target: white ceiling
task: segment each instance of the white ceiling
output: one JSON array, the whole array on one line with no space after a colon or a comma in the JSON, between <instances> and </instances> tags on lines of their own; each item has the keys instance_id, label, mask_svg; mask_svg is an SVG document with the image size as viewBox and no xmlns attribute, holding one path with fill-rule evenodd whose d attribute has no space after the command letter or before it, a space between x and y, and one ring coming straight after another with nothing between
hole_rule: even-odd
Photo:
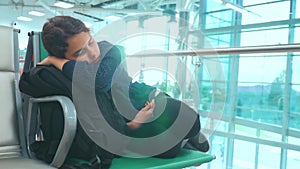
<instances>
[{"instance_id":1,"label":"white ceiling","mask_svg":"<svg viewBox=\"0 0 300 169\"><path fill-rule=\"evenodd\" d=\"M20 48L25 48L27 43L28 36L28 32L35 31L40 31L43 25L47 19L56 15L69 15L73 16L82 20L93 24L94 26L99 27L109 21L106 17L109 16L117 16L122 17L132 15L139 13L161 13L161 10L158 8L162 5L174 4L177 2L174 0L68 0L69 2L73 2L75 5L75 7L71 9L65 9L54 7L53 4L58 0L0 0L0 9L1 13L0 18L0 25L11 26L14 24L14 27L21 30L20 36ZM40 17L32 16L27 13L32 10L34 10L43 12L47 15ZM21 15L32 18L32 21L20 21L16 18ZM103 21L99 21L98 18L103 19Z\"/></svg>"}]
</instances>

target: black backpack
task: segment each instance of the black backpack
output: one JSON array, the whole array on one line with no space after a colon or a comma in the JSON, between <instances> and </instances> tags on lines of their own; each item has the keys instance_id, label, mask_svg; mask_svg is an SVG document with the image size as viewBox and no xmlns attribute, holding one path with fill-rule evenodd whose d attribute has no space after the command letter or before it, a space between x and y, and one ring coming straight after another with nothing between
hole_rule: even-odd
<instances>
[{"instance_id":1,"label":"black backpack","mask_svg":"<svg viewBox=\"0 0 300 169\"><path fill-rule=\"evenodd\" d=\"M63 95L72 99L72 82L64 76L61 71L53 66L45 66L39 65L23 73L20 79L19 88L22 93L34 97L39 97L55 95ZM48 163L52 161L63 133L64 126L62 109L59 103L53 102L47 103L39 103L41 124L40 128L43 134L44 140L42 141L34 141L30 146L31 150L35 153L35 157ZM61 169L73 169L80 168L84 169L101 168L101 169L110 167L113 158L118 157L100 147L91 140L82 128L78 122L77 131L66 160ZM120 116L114 107L109 93L102 93L97 95L97 99L103 100L98 103L100 109L104 110L106 111L102 111L105 118L110 124L114 124L114 128L120 131L124 131L123 127L126 122L120 118L115 118Z\"/></svg>"}]
</instances>

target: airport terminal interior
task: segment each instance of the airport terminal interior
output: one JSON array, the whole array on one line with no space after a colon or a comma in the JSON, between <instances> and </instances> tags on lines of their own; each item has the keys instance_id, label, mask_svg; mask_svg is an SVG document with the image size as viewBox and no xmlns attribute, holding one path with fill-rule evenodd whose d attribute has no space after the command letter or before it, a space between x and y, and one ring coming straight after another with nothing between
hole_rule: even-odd
<instances>
[{"instance_id":1,"label":"airport terminal interior","mask_svg":"<svg viewBox=\"0 0 300 169\"><path fill-rule=\"evenodd\" d=\"M41 32L43 24L50 18L57 15L68 15L82 20L91 31L91 33L97 41L106 40L122 47L124 56L124 63L128 72L132 76L134 81L144 82L157 87L162 91L191 105L200 115L202 131L208 138L211 146L207 153L217 157L210 162L199 166L188 167L192 169L300 169L300 163L300 0L0 0L0 25L12 27L20 30L19 39L20 68L22 68L27 49L29 32ZM5 43L5 39L1 39L1 45Z\"/></svg>"}]
</instances>

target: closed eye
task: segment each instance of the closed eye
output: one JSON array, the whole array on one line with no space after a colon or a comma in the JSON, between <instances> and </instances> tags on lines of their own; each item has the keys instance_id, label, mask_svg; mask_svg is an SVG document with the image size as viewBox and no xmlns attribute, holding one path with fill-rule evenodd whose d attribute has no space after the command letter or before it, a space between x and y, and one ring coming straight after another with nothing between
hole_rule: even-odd
<instances>
[{"instance_id":1,"label":"closed eye","mask_svg":"<svg viewBox=\"0 0 300 169\"><path fill-rule=\"evenodd\" d=\"M89 47L90 46L94 43L94 38L91 37L91 38L88 43Z\"/></svg>"},{"instance_id":2,"label":"closed eye","mask_svg":"<svg viewBox=\"0 0 300 169\"><path fill-rule=\"evenodd\" d=\"M94 40L95 39L91 37L90 40L89 40L87 45L81 49L77 51L73 54L73 56L78 57L82 56L83 55L87 52L87 47L88 46L91 46L93 44Z\"/></svg>"}]
</instances>

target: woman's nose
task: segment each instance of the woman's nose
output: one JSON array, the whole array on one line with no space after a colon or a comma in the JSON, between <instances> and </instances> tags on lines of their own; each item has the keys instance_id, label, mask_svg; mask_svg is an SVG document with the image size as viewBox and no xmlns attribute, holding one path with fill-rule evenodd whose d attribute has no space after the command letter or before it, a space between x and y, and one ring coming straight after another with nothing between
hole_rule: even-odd
<instances>
[{"instance_id":1,"label":"woman's nose","mask_svg":"<svg viewBox=\"0 0 300 169\"><path fill-rule=\"evenodd\" d=\"M97 53L96 55L96 51L95 51L91 48L89 48L88 52L88 56L90 59L94 59L94 60L98 58Z\"/></svg>"}]
</instances>

